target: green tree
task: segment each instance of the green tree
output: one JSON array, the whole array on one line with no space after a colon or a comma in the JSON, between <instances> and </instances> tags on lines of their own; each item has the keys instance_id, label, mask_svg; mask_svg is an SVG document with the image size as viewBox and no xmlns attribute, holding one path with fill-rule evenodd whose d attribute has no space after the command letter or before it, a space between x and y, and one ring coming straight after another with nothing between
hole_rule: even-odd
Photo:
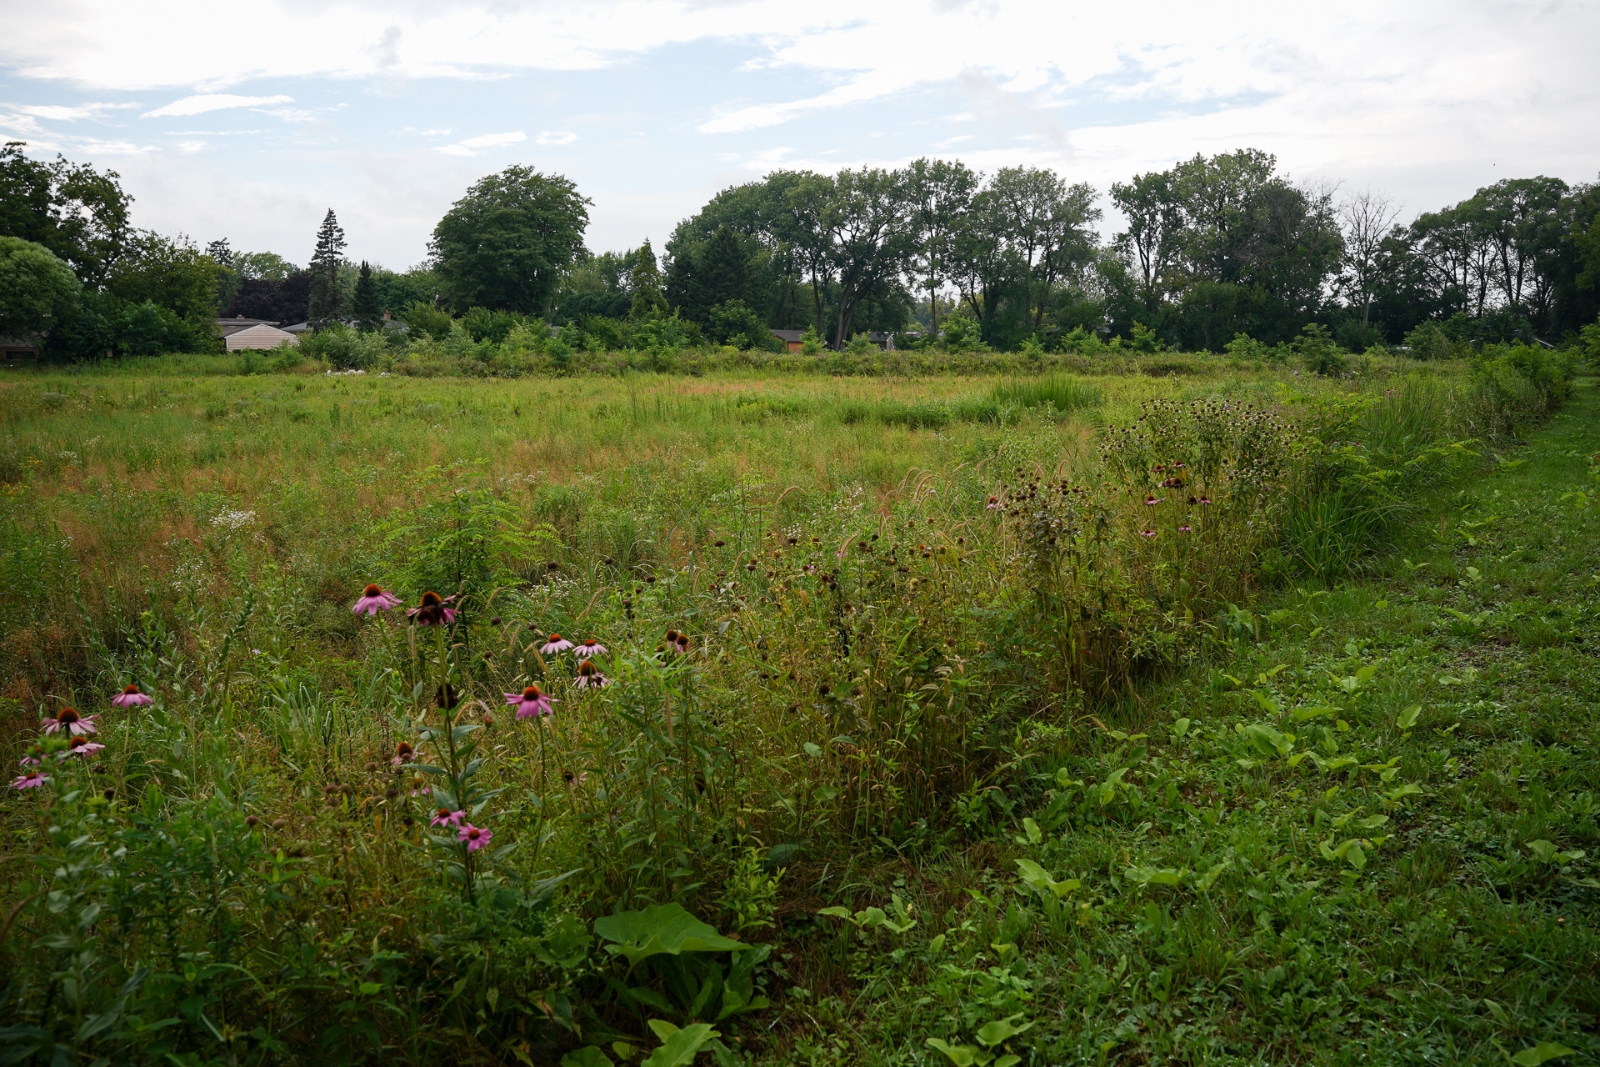
<instances>
[{"instance_id":1,"label":"green tree","mask_svg":"<svg viewBox=\"0 0 1600 1067\"><path fill-rule=\"evenodd\" d=\"M632 293L630 316L634 321L642 322L664 317L668 310L656 257L649 240L647 238L637 252L636 260L629 274L629 283Z\"/></svg>"},{"instance_id":2,"label":"green tree","mask_svg":"<svg viewBox=\"0 0 1600 1067\"><path fill-rule=\"evenodd\" d=\"M959 161L937 160L924 157L914 161L907 169L907 193L913 205L913 218L918 228L918 247L913 258L912 269L928 295L930 338L938 335L937 291L949 278L952 244L963 216L969 211L982 177Z\"/></svg>"},{"instance_id":3,"label":"green tree","mask_svg":"<svg viewBox=\"0 0 1600 1067\"><path fill-rule=\"evenodd\" d=\"M352 311L358 328L362 330L377 330L381 325L382 308L379 302L379 295L370 264L364 259L360 265L352 303Z\"/></svg>"},{"instance_id":4,"label":"green tree","mask_svg":"<svg viewBox=\"0 0 1600 1067\"><path fill-rule=\"evenodd\" d=\"M456 202L436 226L430 247L439 274L455 307L462 309L476 305L537 315L545 314L561 277L581 256L590 200L580 195L573 182L559 175L544 175L526 166L512 166L473 185L462 199Z\"/></svg>"},{"instance_id":5,"label":"green tree","mask_svg":"<svg viewBox=\"0 0 1600 1067\"><path fill-rule=\"evenodd\" d=\"M129 304L149 303L199 327L210 328L217 313L218 279L224 270L212 258L181 236L173 239L148 231L139 231L128 243L124 253L114 266L106 282L106 291Z\"/></svg>"},{"instance_id":6,"label":"green tree","mask_svg":"<svg viewBox=\"0 0 1600 1067\"><path fill-rule=\"evenodd\" d=\"M116 171L97 172L89 165L73 165L60 156L52 163L37 162L23 154L24 142L9 142L0 148L0 235L18 237L41 245L66 262L85 285L99 286L134 235L128 215L132 199L121 189Z\"/></svg>"},{"instance_id":7,"label":"green tree","mask_svg":"<svg viewBox=\"0 0 1600 1067\"><path fill-rule=\"evenodd\" d=\"M16 237L0 236L0 336L27 337L46 334L54 326L73 313L80 293L80 283L67 264L42 245Z\"/></svg>"},{"instance_id":8,"label":"green tree","mask_svg":"<svg viewBox=\"0 0 1600 1067\"><path fill-rule=\"evenodd\" d=\"M834 178L834 193L822 217L824 234L828 237L832 266L839 285L834 337L837 349L851 336L856 313L865 302L890 296L916 249L916 234L910 222L913 207L905 172L866 167L856 170L842 169Z\"/></svg>"},{"instance_id":9,"label":"green tree","mask_svg":"<svg viewBox=\"0 0 1600 1067\"><path fill-rule=\"evenodd\" d=\"M346 241L345 234L338 222L334 210L329 208L318 232L316 245L310 267L311 282L308 313L310 325L316 330L335 324L340 318L343 304L339 277Z\"/></svg>"}]
</instances>

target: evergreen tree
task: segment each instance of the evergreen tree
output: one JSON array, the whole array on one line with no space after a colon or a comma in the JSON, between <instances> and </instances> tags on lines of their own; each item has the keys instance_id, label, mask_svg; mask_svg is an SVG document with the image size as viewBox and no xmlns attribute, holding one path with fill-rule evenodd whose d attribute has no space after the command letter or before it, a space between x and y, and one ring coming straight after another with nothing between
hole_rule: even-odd
<instances>
[{"instance_id":1,"label":"evergreen tree","mask_svg":"<svg viewBox=\"0 0 1600 1067\"><path fill-rule=\"evenodd\" d=\"M380 327L381 310L377 288L369 263L365 260L361 263L359 276L354 291L352 312L359 328L363 330L374 330Z\"/></svg>"},{"instance_id":2,"label":"evergreen tree","mask_svg":"<svg viewBox=\"0 0 1600 1067\"><path fill-rule=\"evenodd\" d=\"M630 272L630 283L633 293L630 317L637 321L649 321L665 317L668 308L662 290L662 281L656 257L647 238L636 253L637 259Z\"/></svg>"},{"instance_id":3,"label":"evergreen tree","mask_svg":"<svg viewBox=\"0 0 1600 1067\"><path fill-rule=\"evenodd\" d=\"M341 312L338 273L346 243L344 232L338 222L334 212L330 207L318 232L316 248L310 266L311 283L308 314L310 325L316 330L338 322Z\"/></svg>"}]
</instances>

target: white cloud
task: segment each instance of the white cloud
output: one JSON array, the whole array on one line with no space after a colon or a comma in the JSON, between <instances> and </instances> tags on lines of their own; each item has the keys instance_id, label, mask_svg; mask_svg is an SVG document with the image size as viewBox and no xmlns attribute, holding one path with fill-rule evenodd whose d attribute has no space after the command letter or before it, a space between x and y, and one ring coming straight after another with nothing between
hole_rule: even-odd
<instances>
[{"instance_id":1,"label":"white cloud","mask_svg":"<svg viewBox=\"0 0 1600 1067\"><path fill-rule=\"evenodd\" d=\"M501 147L526 141L526 133L519 131L510 132L486 134L466 139L453 144L436 147L435 151L449 155L464 156L468 157L477 155L479 150L487 148Z\"/></svg>"},{"instance_id":2,"label":"white cloud","mask_svg":"<svg viewBox=\"0 0 1600 1067\"><path fill-rule=\"evenodd\" d=\"M542 131L536 139L536 143L543 145L564 145L569 144L577 140L577 134L571 131L559 130L555 131Z\"/></svg>"},{"instance_id":3,"label":"white cloud","mask_svg":"<svg viewBox=\"0 0 1600 1067\"><path fill-rule=\"evenodd\" d=\"M221 110L250 107L259 107L291 103L294 99L288 95L256 96L212 93L193 95L183 98L143 114L142 118L191 116Z\"/></svg>"}]
</instances>

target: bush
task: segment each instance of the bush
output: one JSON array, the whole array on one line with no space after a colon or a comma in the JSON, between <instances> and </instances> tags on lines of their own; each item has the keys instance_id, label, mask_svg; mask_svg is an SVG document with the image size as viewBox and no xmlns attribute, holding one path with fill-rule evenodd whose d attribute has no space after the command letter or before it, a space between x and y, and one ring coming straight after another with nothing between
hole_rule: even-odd
<instances>
[{"instance_id":1,"label":"bush","mask_svg":"<svg viewBox=\"0 0 1600 1067\"><path fill-rule=\"evenodd\" d=\"M1320 376L1337 377L1349 372L1349 364L1347 359L1329 333L1326 327L1316 323L1306 324L1292 346L1302 360L1307 370Z\"/></svg>"},{"instance_id":2,"label":"bush","mask_svg":"<svg viewBox=\"0 0 1600 1067\"><path fill-rule=\"evenodd\" d=\"M302 338L300 347L304 355L323 360L338 370L369 369L385 362L388 356L387 343L381 334L364 333L340 324L310 333Z\"/></svg>"},{"instance_id":3,"label":"bush","mask_svg":"<svg viewBox=\"0 0 1600 1067\"><path fill-rule=\"evenodd\" d=\"M1457 358L1471 354L1470 346L1452 335L1437 322L1425 322L1406 334L1404 340L1406 354L1412 358L1427 361Z\"/></svg>"}]
</instances>

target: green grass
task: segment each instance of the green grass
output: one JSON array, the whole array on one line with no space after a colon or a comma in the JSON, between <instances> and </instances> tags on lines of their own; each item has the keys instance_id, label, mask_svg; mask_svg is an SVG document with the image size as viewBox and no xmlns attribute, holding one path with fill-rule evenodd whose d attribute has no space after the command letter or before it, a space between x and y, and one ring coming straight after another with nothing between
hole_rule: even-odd
<instances>
[{"instance_id":1,"label":"green grass","mask_svg":"<svg viewBox=\"0 0 1600 1067\"><path fill-rule=\"evenodd\" d=\"M1526 431L1550 397L1510 368L1490 388L1464 368L1375 363L1345 382L1188 356L1106 372L839 376L774 367L504 380L234 373L180 361L0 377L0 579L12 595L0 625L0 749L18 759L65 703L98 715L105 750L89 762L56 763L50 787L8 794L0 819L0 1006L0 1048L113 1062L555 1062L582 1043L654 1042L647 1020L707 1017L683 989L722 965L694 954L629 972L594 942L596 917L670 901L775 953L750 975L771 1006L724 1019L722 1063L933 1063L928 1037L960 1044L999 1018L1032 1024L1009 1042L1029 1062L1217 1062L1466 1061L1547 1038L1578 1047L1593 1024L1593 737L1588 720L1593 518L1579 505L1595 418L1592 388L1513 456L1504 433ZM451 636L348 610L372 580L415 600L426 589L462 597ZM553 631L603 642L609 689L578 689L572 657L538 653ZM426 824L441 796L511 850L468 855ZM535 681L559 700L552 720L516 722L501 697ZM883 907L888 923L861 933L818 909ZM151 708L113 709L107 699L131 681L157 698ZM418 747L441 774L390 765L400 742ZM665 648L668 628L690 636L687 656ZM439 707L441 671L460 705Z\"/></svg>"}]
</instances>

